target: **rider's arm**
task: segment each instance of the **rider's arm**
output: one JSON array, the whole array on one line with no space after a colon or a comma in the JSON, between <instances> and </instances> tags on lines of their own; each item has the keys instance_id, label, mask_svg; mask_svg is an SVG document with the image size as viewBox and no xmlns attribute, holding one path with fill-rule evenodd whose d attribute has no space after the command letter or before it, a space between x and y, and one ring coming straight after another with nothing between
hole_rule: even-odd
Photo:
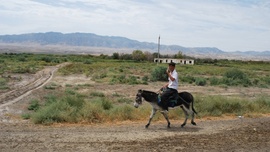
<instances>
[{"instance_id":1,"label":"rider's arm","mask_svg":"<svg viewBox=\"0 0 270 152\"><path fill-rule=\"evenodd\" d=\"M170 83L168 83L164 85L163 88L167 88L169 84Z\"/></svg>"},{"instance_id":2,"label":"rider's arm","mask_svg":"<svg viewBox=\"0 0 270 152\"><path fill-rule=\"evenodd\" d=\"M176 79L170 74L172 73L168 73L168 76L172 82L173 81Z\"/></svg>"}]
</instances>

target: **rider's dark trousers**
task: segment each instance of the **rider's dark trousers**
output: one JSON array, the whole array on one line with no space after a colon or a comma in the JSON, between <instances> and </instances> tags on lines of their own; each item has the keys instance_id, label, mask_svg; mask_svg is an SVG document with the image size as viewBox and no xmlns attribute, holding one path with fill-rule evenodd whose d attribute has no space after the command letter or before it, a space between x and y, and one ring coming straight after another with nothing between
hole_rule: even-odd
<instances>
[{"instance_id":1,"label":"rider's dark trousers","mask_svg":"<svg viewBox=\"0 0 270 152\"><path fill-rule=\"evenodd\" d=\"M161 101L163 108L168 107L166 106L169 98L170 97L174 94L179 92L178 91L174 89L170 88L166 88L166 90L162 93L161 97Z\"/></svg>"}]
</instances>

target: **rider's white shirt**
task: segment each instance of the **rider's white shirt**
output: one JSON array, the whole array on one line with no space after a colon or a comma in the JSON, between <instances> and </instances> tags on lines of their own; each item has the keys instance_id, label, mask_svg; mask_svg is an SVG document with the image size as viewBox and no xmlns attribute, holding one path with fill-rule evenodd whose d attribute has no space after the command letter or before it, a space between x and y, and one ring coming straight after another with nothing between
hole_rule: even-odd
<instances>
[{"instance_id":1,"label":"rider's white shirt","mask_svg":"<svg viewBox=\"0 0 270 152\"><path fill-rule=\"evenodd\" d=\"M168 88L172 88L173 89L178 90L178 74L176 70L175 69L172 73L171 71L171 76L176 80L172 81L171 80L170 78L168 78L169 82Z\"/></svg>"}]
</instances>

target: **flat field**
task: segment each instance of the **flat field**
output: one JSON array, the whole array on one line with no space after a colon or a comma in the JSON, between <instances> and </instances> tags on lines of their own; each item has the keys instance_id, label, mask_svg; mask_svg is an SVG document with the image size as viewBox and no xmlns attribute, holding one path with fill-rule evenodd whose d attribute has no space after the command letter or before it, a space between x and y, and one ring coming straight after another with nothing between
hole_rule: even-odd
<instances>
[{"instance_id":1,"label":"flat field","mask_svg":"<svg viewBox=\"0 0 270 152\"><path fill-rule=\"evenodd\" d=\"M143 128L146 124L151 111L148 104L145 101L140 108L134 111L140 113L142 108L148 116L140 119L132 120L116 120L105 122L96 123L83 121L75 123L55 123L48 125L36 124L30 119L23 119L21 115L28 112L28 108L31 101L36 99L42 102L45 95L56 92L60 92L69 88L74 89L81 94L85 94L98 93L112 99L119 98L124 99L125 104L132 106L136 94L138 89L156 91L165 83L159 81L146 84L128 84L116 83L112 84L108 79L110 72L105 72L104 68L98 71L106 73L107 77L101 77L100 73L96 72L87 74L83 73L79 73L63 74L60 70L65 70L66 64L62 64L55 66L46 66L42 70L35 73L10 74L10 77L14 79L8 83L8 90L1 90L0 121L0 151L227 151L268 151L270 148L270 118L269 113L260 113L253 115L246 114L240 116L233 114L227 114L216 117L212 116L203 116L197 115L195 119L197 126L193 126L189 123L183 128L180 127L184 119L182 111L179 111L179 118L171 115L171 128L166 128L166 121L158 114L156 119L151 124L148 129ZM227 97L237 97L245 99L254 98L263 95L270 95L269 88L253 86L248 87L238 86L199 86L192 84L182 83L179 87L179 91L189 91L196 97L202 97L206 95L217 95ZM147 69L135 73L139 76L147 74ZM267 75L269 71L262 70L261 73ZM119 104L120 100L112 103ZM179 73L181 73L182 68L179 68ZM173 113L174 109L169 112Z\"/></svg>"}]
</instances>

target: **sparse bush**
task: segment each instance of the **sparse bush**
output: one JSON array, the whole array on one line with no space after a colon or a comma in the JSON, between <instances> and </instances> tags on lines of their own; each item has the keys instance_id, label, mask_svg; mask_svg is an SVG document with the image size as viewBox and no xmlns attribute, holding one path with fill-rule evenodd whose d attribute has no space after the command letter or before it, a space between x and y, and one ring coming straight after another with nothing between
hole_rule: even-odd
<instances>
[{"instance_id":1,"label":"sparse bush","mask_svg":"<svg viewBox=\"0 0 270 152\"><path fill-rule=\"evenodd\" d=\"M159 66L155 68L154 69L151 73L151 78L152 76L151 80L154 81L167 81L168 79L166 72L167 69L168 68Z\"/></svg>"},{"instance_id":2,"label":"sparse bush","mask_svg":"<svg viewBox=\"0 0 270 152\"><path fill-rule=\"evenodd\" d=\"M80 111L84 104L84 99L80 98L81 97L67 95L60 99L58 99L54 102L52 102L41 108L31 115L34 122L35 123L46 124L50 124L56 122L77 122L79 121L78 112Z\"/></svg>"},{"instance_id":3,"label":"sparse bush","mask_svg":"<svg viewBox=\"0 0 270 152\"><path fill-rule=\"evenodd\" d=\"M143 76L142 79L143 82L147 82L149 79L150 78L146 75L147 76Z\"/></svg>"},{"instance_id":4,"label":"sparse bush","mask_svg":"<svg viewBox=\"0 0 270 152\"><path fill-rule=\"evenodd\" d=\"M92 123L100 123L104 121L105 121L106 114L105 113L102 106L100 105L102 104L95 104L88 102L87 101L79 113L81 121Z\"/></svg>"},{"instance_id":5,"label":"sparse bush","mask_svg":"<svg viewBox=\"0 0 270 152\"><path fill-rule=\"evenodd\" d=\"M225 71L224 77L226 77L226 78L235 80L238 79L244 79L246 76L241 70L237 69L233 68L235 69L231 69L226 72Z\"/></svg>"},{"instance_id":6,"label":"sparse bush","mask_svg":"<svg viewBox=\"0 0 270 152\"><path fill-rule=\"evenodd\" d=\"M108 100L104 98L102 98L102 100L101 104L104 110L110 110L112 107L113 109L113 107L112 103Z\"/></svg>"},{"instance_id":7,"label":"sparse bush","mask_svg":"<svg viewBox=\"0 0 270 152\"><path fill-rule=\"evenodd\" d=\"M251 83L251 82L245 73L238 69L234 69L236 68L232 69L231 69L226 72L225 73L223 79L223 83L227 85L232 86L242 85L246 87L252 84Z\"/></svg>"},{"instance_id":8,"label":"sparse bush","mask_svg":"<svg viewBox=\"0 0 270 152\"><path fill-rule=\"evenodd\" d=\"M196 78L195 80L195 84L199 86L205 86L207 82L205 78Z\"/></svg>"},{"instance_id":9,"label":"sparse bush","mask_svg":"<svg viewBox=\"0 0 270 152\"><path fill-rule=\"evenodd\" d=\"M220 80L216 77L211 77L210 79L209 77L210 85L219 85L220 84Z\"/></svg>"},{"instance_id":10,"label":"sparse bush","mask_svg":"<svg viewBox=\"0 0 270 152\"><path fill-rule=\"evenodd\" d=\"M37 111L40 107L39 101L37 100L32 100L29 106L28 105L28 110L30 110Z\"/></svg>"},{"instance_id":11,"label":"sparse bush","mask_svg":"<svg viewBox=\"0 0 270 152\"><path fill-rule=\"evenodd\" d=\"M135 118L134 107L132 107L129 105L123 104L125 105L120 105L116 107L113 110L112 108L111 114L110 116L112 120L133 120Z\"/></svg>"},{"instance_id":12,"label":"sparse bush","mask_svg":"<svg viewBox=\"0 0 270 152\"><path fill-rule=\"evenodd\" d=\"M65 93L71 95L75 95L76 93L77 92L72 89L68 88L65 90Z\"/></svg>"},{"instance_id":13,"label":"sparse bush","mask_svg":"<svg viewBox=\"0 0 270 152\"><path fill-rule=\"evenodd\" d=\"M99 97L105 97L105 94L101 92L92 92L91 91L90 96Z\"/></svg>"},{"instance_id":14,"label":"sparse bush","mask_svg":"<svg viewBox=\"0 0 270 152\"><path fill-rule=\"evenodd\" d=\"M31 118L31 114L27 113L25 113L20 116L24 119L30 119Z\"/></svg>"},{"instance_id":15,"label":"sparse bush","mask_svg":"<svg viewBox=\"0 0 270 152\"><path fill-rule=\"evenodd\" d=\"M117 101L120 103L127 103L128 104L133 102L134 101L128 98L119 98Z\"/></svg>"},{"instance_id":16,"label":"sparse bush","mask_svg":"<svg viewBox=\"0 0 270 152\"><path fill-rule=\"evenodd\" d=\"M192 84L194 81L195 83L196 78L192 76L188 75L184 76L181 76L180 79L181 82Z\"/></svg>"},{"instance_id":17,"label":"sparse bush","mask_svg":"<svg viewBox=\"0 0 270 152\"><path fill-rule=\"evenodd\" d=\"M93 81L107 77L107 74L104 72L100 72L102 73L97 73L92 75L92 80L95 80Z\"/></svg>"},{"instance_id":18,"label":"sparse bush","mask_svg":"<svg viewBox=\"0 0 270 152\"><path fill-rule=\"evenodd\" d=\"M1 78L0 76L0 90L3 90L8 89L7 82L8 81L4 78Z\"/></svg>"},{"instance_id":19,"label":"sparse bush","mask_svg":"<svg viewBox=\"0 0 270 152\"><path fill-rule=\"evenodd\" d=\"M127 80L128 84L139 84L139 82L138 82L136 77L134 76L129 76L129 78Z\"/></svg>"},{"instance_id":20,"label":"sparse bush","mask_svg":"<svg viewBox=\"0 0 270 152\"><path fill-rule=\"evenodd\" d=\"M86 60L82 63L87 64L91 64L93 62L89 59L87 60Z\"/></svg>"}]
</instances>

